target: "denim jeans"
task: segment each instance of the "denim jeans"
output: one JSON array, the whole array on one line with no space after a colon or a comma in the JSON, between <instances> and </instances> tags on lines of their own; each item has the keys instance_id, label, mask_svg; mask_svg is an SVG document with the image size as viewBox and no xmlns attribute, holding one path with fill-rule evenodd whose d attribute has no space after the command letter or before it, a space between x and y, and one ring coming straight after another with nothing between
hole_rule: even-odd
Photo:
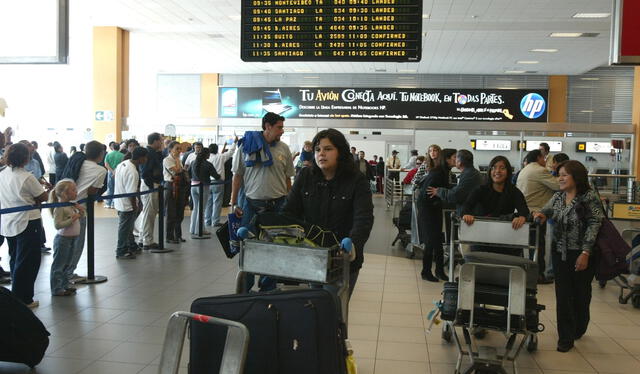
<instances>
[{"instance_id":1,"label":"denim jeans","mask_svg":"<svg viewBox=\"0 0 640 374\"><path fill-rule=\"evenodd\" d=\"M116 252L116 256L120 256L124 255L128 252L132 252L138 248L133 235L133 229L138 213L137 211L133 210L132 211L126 212L118 211L119 220L118 227L118 235Z\"/></svg>"},{"instance_id":2,"label":"denim jeans","mask_svg":"<svg viewBox=\"0 0 640 374\"><path fill-rule=\"evenodd\" d=\"M257 234L257 230L254 224L253 219L256 214L266 212L280 212L285 202L285 197L271 200L257 200L246 197L244 206L243 207L243 213L241 225L253 233ZM264 276L260 276L259 280L259 284L260 291L268 291L276 288L276 279ZM247 291L251 290L255 282L255 275L247 272L245 283Z\"/></svg>"},{"instance_id":3,"label":"denim jeans","mask_svg":"<svg viewBox=\"0 0 640 374\"><path fill-rule=\"evenodd\" d=\"M38 219L29 221L27 226L23 232L16 236L12 237L6 237L9 246L10 264L10 268L12 283L12 293L25 304L29 304L33 302L35 280L36 280L40 265L41 259L41 254L40 231L42 227L41 219Z\"/></svg>"},{"instance_id":4,"label":"denim jeans","mask_svg":"<svg viewBox=\"0 0 640 374\"><path fill-rule=\"evenodd\" d=\"M69 266L66 271L68 279L72 278L83 252L85 242L85 238L87 222L87 218L88 217L84 216L79 219L80 225L80 232L78 237L74 245L72 258Z\"/></svg>"},{"instance_id":5,"label":"denim jeans","mask_svg":"<svg viewBox=\"0 0 640 374\"><path fill-rule=\"evenodd\" d=\"M220 223L220 216L224 194L224 184L216 184L218 183L210 185L210 196L207 202L206 206L204 219L206 225L211 226Z\"/></svg>"},{"instance_id":6,"label":"denim jeans","mask_svg":"<svg viewBox=\"0 0 640 374\"><path fill-rule=\"evenodd\" d=\"M114 173L110 171L106 174L108 174L107 179L107 195L113 195L114 193L115 179ZM105 199L105 206L108 206L113 207L113 199Z\"/></svg>"},{"instance_id":7,"label":"denim jeans","mask_svg":"<svg viewBox=\"0 0 640 374\"><path fill-rule=\"evenodd\" d=\"M51 293L54 294L64 292L69 286L69 281L66 270L71 263L74 251L75 241L79 238L76 236L64 236L57 234L54 239L53 246L54 252L52 266L51 264L50 279Z\"/></svg>"},{"instance_id":8,"label":"denim jeans","mask_svg":"<svg viewBox=\"0 0 640 374\"><path fill-rule=\"evenodd\" d=\"M197 185L191 185L191 195L193 204L193 208L190 220L190 233L193 235L200 235L204 234L199 231L199 215L201 214L200 209L200 187ZM204 199L203 206L206 207L209 194L209 186L204 184L202 198ZM204 212L201 213L204 214Z\"/></svg>"}]
</instances>

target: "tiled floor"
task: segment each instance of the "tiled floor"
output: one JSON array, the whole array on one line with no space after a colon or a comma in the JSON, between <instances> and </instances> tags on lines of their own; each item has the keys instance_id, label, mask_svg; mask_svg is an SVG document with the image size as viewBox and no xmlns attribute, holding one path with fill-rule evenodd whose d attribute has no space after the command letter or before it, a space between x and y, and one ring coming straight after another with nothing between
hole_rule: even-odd
<instances>
[{"instance_id":1,"label":"tiled floor","mask_svg":"<svg viewBox=\"0 0 640 374\"><path fill-rule=\"evenodd\" d=\"M53 298L49 295L49 270L53 256L44 255L36 287L41 306L35 311L51 332L51 342L44 361L33 372L23 365L0 363L0 373L118 373L156 373L166 323L172 311L188 310L193 298L233 292L237 264L224 257L215 240L187 241L168 254L144 254L134 261L116 261L114 256L115 224L112 211L98 209L96 262L97 273L110 277L107 283L81 287L75 297ZM376 224L367 248L366 260L350 305L350 334L360 374L452 373L457 354L454 346L441 341L439 325L430 334L425 331L428 323L425 317L439 297L442 285L422 281L419 275L421 263L397 256L402 253L389 247L395 232L389 225L391 214L384 210L382 199L376 198ZM611 285L603 290L594 285L594 296L592 304L592 322L586 336L576 343L576 349L564 355L555 351L556 335L553 285L539 288L539 302L547 306L541 319L548 329L539 335L539 350L533 354L523 353L518 361L519 373L571 374L586 373L640 373L640 310L617 303L617 289ZM492 332L483 342L495 345L504 344L504 337ZM6 245L1 248L2 266L9 267ZM80 273L84 273L85 262L83 258Z\"/></svg>"}]
</instances>

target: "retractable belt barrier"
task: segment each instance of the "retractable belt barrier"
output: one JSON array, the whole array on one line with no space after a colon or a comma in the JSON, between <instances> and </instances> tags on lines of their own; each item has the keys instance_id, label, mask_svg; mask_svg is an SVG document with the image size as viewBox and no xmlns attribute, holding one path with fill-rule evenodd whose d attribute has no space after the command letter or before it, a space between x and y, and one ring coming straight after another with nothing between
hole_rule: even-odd
<instances>
[{"instance_id":1,"label":"retractable belt barrier","mask_svg":"<svg viewBox=\"0 0 640 374\"><path fill-rule=\"evenodd\" d=\"M100 283L107 281L107 277L98 275L95 275L95 243L94 202L101 201L107 199L114 199L135 197L158 192L158 240L159 252L164 252L169 251L164 249L164 217L165 213L164 200L164 187L161 183L159 187L145 191L133 193L117 194L102 196L91 196L76 202L67 202L49 203L34 205L28 205L2 209L0 207L0 216L13 213L32 210L70 206L87 203L86 215L87 217L87 226L86 230L87 240L87 277L85 281L77 282L89 284ZM204 210L202 204L199 214L199 228L201 233L203 232ZM213 185L230 184L231 180L210 183ZM197 187L203 184L191 186L192 187ZM202 196L199 203L203 203Z\"/></svg>"}]
</instances>

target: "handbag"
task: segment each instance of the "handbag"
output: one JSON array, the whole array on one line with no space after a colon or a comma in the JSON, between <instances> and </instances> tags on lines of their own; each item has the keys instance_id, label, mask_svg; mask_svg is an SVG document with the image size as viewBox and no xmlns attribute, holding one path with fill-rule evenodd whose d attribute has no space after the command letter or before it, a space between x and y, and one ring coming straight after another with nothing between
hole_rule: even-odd
<instances>
[{"instance_id":1,"label":"handbag","mask_svg":"<svg viewBox=\"0 0 640 374\"><path fill-rule=\"evenodd\" d=\"M216 235L227 258L231 259L240 252L240 243L239 239L237 235L237 231L241 225L241 218L238 218L233 212L228 214L228 218L227 225L223 225L219 227L216 231Z\"/></svg>"}]
</instances>

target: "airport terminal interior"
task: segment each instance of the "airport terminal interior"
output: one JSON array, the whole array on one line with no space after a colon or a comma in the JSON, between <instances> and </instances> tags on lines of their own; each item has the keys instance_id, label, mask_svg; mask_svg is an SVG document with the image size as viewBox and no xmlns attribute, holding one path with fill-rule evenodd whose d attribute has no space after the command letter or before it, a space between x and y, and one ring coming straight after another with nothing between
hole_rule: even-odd
<instances>
[{"instance_id":1,"label":"airport terminal interior","mask_svg":"<svg viewBox=\"0 0 640 374\"><path fill-rule=\"evenodd\" d=\"M202 366L212 355L230 366L219 373L418 374L441 373L640 374L640 98L640 2L630 0L0 0L0 164L1 286L14 292L0 294L0 374L145 373L217 373L220 368ZM220 300L224 294L272 306L270 297L301 291L329 296L339 337L328 343L320 338L327 325L282 312L282 330L295 335L290 341L249 331L248 350L218 328L215 342L194 319L181 349L171 314L182 311L206 314L195 300ZM260 230L233 215L258 203L268 211L297 200L330 225L339 221L332 249L314 248L321 263L305 260L296 246L320 246L302 224L277 231L279 243L265 223ZM523 183L516 173L534 165L544 171L546 200L538 207L525 189L522 195L529 207L521 229L514 230L522 209L510 207L508 218L467 208L471 190L446 200L441 189L461 190L467 170L477 169L481 183L501 207ZM77 183L78 199L97 194L82 206L87 218L71 218L86 239L76 269L67 274L73 245L61 244L68 232L51 208L39 210L40 192L54 188L63 203L56 182L64 175ZM39 320L50 335L39 359L18 358L16 346L38 348L32 321ZM267 292L262 276L250 292L243 292L244 271L264 268L265 274L288 279ZM334 170L328 178L325 140L348 160L353 176ZM617 254L617 273L604 281L592 278L602 274L606 240ZM270 158L286 194L269 195L276 174L247 171L268 167L253 156ZM173 170L176 162L197 175L207 162L213 173L181 180ZM599 205L591 216L581 214L576 189ZM432 199L427 185L437 169L449 174ZM519 262L506 255L482 258L477 250L500 251L517 247ZM130 166L136 182L133 188L118 182L117 172ZM577 322L585 298L588 327L580 333ZM119 199L130 204L93 200L115 193L132 193ZM121 246L124 229L136 235L133 249ZM181 198L185 217L168 233ZM337 129L348 143L342 149L326 130ZM299 277L311 267L322 267L321 278ZM214 197L221 216L211 215L205 201ZM344 291L346 275L356 281L350 298ZM477 217L474 226L453 218L458 214ZM96 180L80 182L90 162ZM37 193L25 192L31 179L43 185ZM260 147L253 155L246 151L257 133ZM497 183L499 165L513 179ZM332 187L331 198L307 189ZM26 151L24 171L12 157ZM433 256L436 276L422 266ZM580 221L580 231L572 231L570 213ZM140 224L129 218L141 203ZM572 322L571 341L565 340L567 319ZM36 206L27 213L10 209L24 205ZM254 352L273 345L274 356ZM58 171L58 154L70 159ZM560 269L575 252L578 261ZM576 175L584 171L585 193ZM75 177L71 165L82 154ZM157 166L151 160L167 147ZM306 344L309 334L317 340L310 349ZM480 281L493 275L499 284ZM250 228L250 240L238 226ZM338 361L333 372L324 363ZM352 266L363 258L359 273ZM66 286L53 290L62 277Z\"/></svg>"}]
</instances>

